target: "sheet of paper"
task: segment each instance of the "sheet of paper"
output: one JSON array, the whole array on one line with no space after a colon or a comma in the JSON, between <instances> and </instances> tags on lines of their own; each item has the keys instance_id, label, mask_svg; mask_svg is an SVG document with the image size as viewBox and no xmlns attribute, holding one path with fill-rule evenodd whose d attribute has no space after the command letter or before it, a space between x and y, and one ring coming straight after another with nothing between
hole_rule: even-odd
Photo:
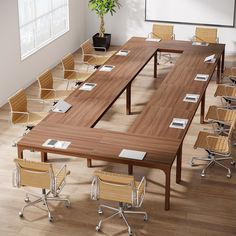
<instances>
[{"instance_id":1,"label":"sheet of paper","mask_svg":"<svg viewBox=\"0 0 236 236\"><path fill-rule=\"evenodd\" d=\"M144 156L145 158L146 152L139 151L126 149L122 149L122 150L119 155L119 157L126 158L130 159L143 160Z\"/></svg>"},{"instance_id":2,"label":"sheet of paper","mask_svg":"<svg viewBox=\"0 0 236 236\"><path fill-rule=\"evenodd\" d=\"M67 149L68 147L71 143L72 142L64 141L57 140L51 139L47 139L42 145L42 146L47 147L56 148L63 149Z\"/></svg>"}]
</instances>

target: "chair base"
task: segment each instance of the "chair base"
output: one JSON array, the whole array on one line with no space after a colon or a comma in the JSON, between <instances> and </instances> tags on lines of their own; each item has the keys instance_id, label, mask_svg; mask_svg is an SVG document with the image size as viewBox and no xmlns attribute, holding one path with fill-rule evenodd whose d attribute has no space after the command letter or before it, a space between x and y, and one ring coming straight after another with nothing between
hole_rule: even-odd
<instances>
[{"instance_id":1,"label":"chair base","mask_svg":"<svg viewBox=\"0 0 236 236\"><path fill-rule=\"evenodd\" d=\"M58 195L50 197L51 196L49 196L51 192L46 193L44 189L43 192L40 196L39 194L27 193L25 199L26 205L22 207L21 211L19 213L19 217L21 217L21 219L24 215L24 212L25 208L32 206L33 206L37 207L36 203L37 204L41 202L42 202L45 207L48 214L48 218L50 222L53 222L53 216L50 210L48 205L48 201L61 201L65 202L65 205L68 209L71 205L69 199L65 198L60 198ZM29 198L29 195L31 195L37 198L36 200L31 202ZM42 210L45 210L41 208L39 208Z\"/></svg>"},{"instance_id":2,"label":"chair base","mask_svg":"<svg viewBox=\"0 0 236 236\"><path fill-rule=\"evenodd\" d=\"M119 215L124 221L128 229L129 236L132 236L133 234L131 227L128 222L126 218L125 214L139 214L144 215L144 221L146 221L148 220L148 216L146 212L137 211L133 211L125 210L126 208L126 204L120 203L118 208L114 208L106 205L99 205L99 207L98 212L100 216L103 212L102 208L106 208L110 210L115 211L115 213L108 217L101 219L96 227L96 231L99 231L101 227L102 223L112 218L117 215Z\"/></svg>"},{"instance_id":3,"label":"chair base","mask_svg":"<svg viewBox=\"0 0 236 236\"><path fill-rule=\"evenodd\" d=\"M201 176L204 177L206 176L206 172L209 167L215 164L216 164L221 167L222 167L227 170L227 178L231 178L232 175L231 172L230 168L229 168L224 165L220 163L220 161L225 160L231 160L231 165L235 165L235 162L232 157L217 157L217 158L213 155L209 154L208 157L193 157L191 161L191 166L195 166L195 165L194 161L197 160L205 161L209 162L203 170L202 169Z\"/></svg>"}]
</instances>

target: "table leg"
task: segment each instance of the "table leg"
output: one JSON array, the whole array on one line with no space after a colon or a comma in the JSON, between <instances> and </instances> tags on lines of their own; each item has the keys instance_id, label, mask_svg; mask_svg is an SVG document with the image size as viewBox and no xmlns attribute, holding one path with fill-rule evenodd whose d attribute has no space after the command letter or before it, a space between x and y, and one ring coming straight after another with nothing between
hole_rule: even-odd
<instances>
[{"instance_id":1,"label":"table leg","mask_svg":"<svg viewBox=\"0 0 236 236\"><path fill-rule=\"evenodd\" d=\"M169 168L165 170L164 171L166 176L165 187L165 210L169 210L170 208L170 179L171 169Z\"/></svg>"},{"instance_id":2,"label":"table leg","mask_svg":"<svg viewBox=\"0 0 236 236\"><path fill-rule=\"evenodd\" d=\"M22 148L18 146L17 148L18 156L19 159L23 159L23 149Z\"/></svg>"},{"instance_id":3,"label":"table leg","mask_svg":"<svg viewBox=\"0 0 236 236\"><path fill-rule=\"evenodd\" d=\"M202 124L204 124L204 120L205 106L205 91L202 97L201 104L200 122Z\"/></svg>"},{"instance_id":4,"label":"table leg","mask_svg":"<svg viewBox=\"0 0 236 236\"><path fill-rule=\"evenodd\" d=\"M217 78L216 82L218 85L221 81L221 69L222 71L221 64L221 60L218 60L217 69Z\"/></svg>"},{"instance_id":5,"label":"table leg","mask_svg":"<svg viewBox=\"0 0 236 236\"><path fill-rule=\"evenodd\" d=\"M129 83L126 89L126 114L129 115L131 114L131 83Z\"/></svg>"},{"instance_id":6,"label":"table leg","mask_svg":"<svg viewBox=\"0 0 236 236\"><path fill-rule=\"evenodd\" d=\"M225 55L225 50L223 50L221 58L221 73L225 72L224 71L224 67Z\"/></svg>"},{"instance_id":7,"label":"table leg","mask_svg":"<svg viewBox=\"0 0 236 236\"><path fill-rule=\"evenodd\" d=\"M128 174L131 175L133 174L133 166L129 164L128 167Z\"/></svg>"},{"instance_id":8,"label":"table leg","mask_svg":"<svg viewBox=\"0 0 236 236\"><path fill-rule=\"evenodd\" d=\"M154 55L154 78L157 78L157 51Z\"/></svg>"},{"instance_id":9,"label":"table leg","mask_svg":"<svg viewBox=\"0 0 236 236\"><path fill-rule=\"evenodd\" d=\"M177 153L177 157L176 172L176 183L178 183L178 185L181 181L181 176L182 160L182 142Z\"/></svg>"},{"instance_id":10,"label":"table leg","mask_svg":"<svg viewBox=\"0 0 236 236\"><path fill-rule=\"evenodd\" d=\"M87 167L90 168L92 167L92 160L87 158Z\"/></svg>"},{"instance_id":11,"label":"table leg","mask_svg":"<svg viewBox=\"0 0 236 236\"><path fill-rule=\"evenodd\" d=\"M47 162L47 152L41 152L41 162Z\"/></svg>"}]
</instances>

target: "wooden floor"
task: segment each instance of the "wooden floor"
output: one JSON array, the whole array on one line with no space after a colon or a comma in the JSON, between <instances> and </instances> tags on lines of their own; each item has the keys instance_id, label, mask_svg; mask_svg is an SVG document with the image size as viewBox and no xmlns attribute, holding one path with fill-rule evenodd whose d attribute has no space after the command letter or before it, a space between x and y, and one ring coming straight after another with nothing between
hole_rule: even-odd
<instances>
[{"instance_id":1,"label":"wooden floor","mask_svg":"<svg viewBox=\"0 0 236 236\"><path fill-rule=\"evenodd\" d=\"M138 216L130 216L128 219L133 228L135 235L166 236L236 236L236 169L232 166L232 179L227 179L225 170L216 166L211 167L204 179L199 176L203 165L192 167L188 164L192 156L206 156L205 150L194 150L193 145L199 131L205 129L211 129L210 125L199 125L199 111L198 110L186 137L183 147L182 181L180 185L175 183L175 163L172 169L171 198L171 211L164 211L164 174L159 170L134 167L134 173L138 180L145 174L147 181L147 193L142 209L148 212L150 221L146 222ZM24 131L21 127L11 127L9 120L9 106L6 105L0 109L0 148L1 152L0 173L0 182L1 186L0 197L0 235L9 235L40 236L45 235L49 236L76 235L108 235L117 236L127 235L126 227L119 217L106 222L99 233L94 230L98 220L97 208L98 202L90 200L90 187L94 169L101 169L127 173L127 166L97 161L93 163L95 167L88 169L84 159L54 155L50 155L50 161L56 165L66 163L71 171L67 184L62 193L70 198L72 206L69 210L59 203L55 203L51 205L55 219L54 223L49 223L46 212L34 207L26 209L24 219L18 218L18 212L24 204L24 190L12 188L12 174L14 167L13 159L17 157L15 148L11 146L12 141ZM153 79L153 60L148 64L133 83L132 88L132 112L130 116L125 115L125 93L121 96L97 125L96 128L101 128L122 131L126 131L129 126L140 113L152 94L159 86L173 65L165 62L164 56L160 62L165 64L158 66L158 79ZM211 81L207 91L206 104L220 104L220 99L213 97L216 86L215 81ZM29 97L37 97L38 86L36 82L26 90ZM41 160L38 152L26 152L26 158L32 160ZM30 110L42 110L42 104L30 101ZM54 77L62 77L62 68L59 64L53 71ZM226 58L226 65L230 66L234 64L235 58ZM55 87L65 88L67 83L63 84L57 82ZM77 61L81 58L78 51L75 55ZM236 147L232 147L235 154ZM178 56L174 55L176 61Z\"/></svg>"}]
</instances>

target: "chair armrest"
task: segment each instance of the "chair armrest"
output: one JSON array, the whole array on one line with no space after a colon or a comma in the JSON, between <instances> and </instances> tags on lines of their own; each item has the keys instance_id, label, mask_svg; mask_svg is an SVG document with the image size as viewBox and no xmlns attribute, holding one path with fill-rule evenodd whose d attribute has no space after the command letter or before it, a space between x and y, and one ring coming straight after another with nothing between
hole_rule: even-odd
<instances>
[{"instance_id":1,"label":"chair armrest","mask_svg":"<svg viewBox=\"0 0 236 236\"><path fill-rule=\"evenodd\" d=\"M158 35L154 34L156 33L151 32L149 34L148 32L147 38L152 38L150 37L154 36L158 38Z\"/></svg>"},{"instance_id":2,"label":"chair armrest","mask_svg":"<svg viewBox=\"0 0 236 236\"><path fill-rule=\"evenodd\" d=\"M197 39L202 41L203 42L205 41L199 37L195 35L193 35L192 40L193 42L197 40Z\"/></svg>"},{"instance_id":3,"label":"chair armrest","mask_svg":"<svg viewBox=\"0 0 236 236\"><path fill-rule=\"evenodd\" d=\"M175 34L172 34L171 37L174 41L175 39Z\"/></svg>"},{"instance_id":4,"label":"chair armrest","mask_svg":"<svg viewBox=\"0 0 236 236\"><path fill-rule=\"evenodd\" d=\"M48 91L55 91L55 89L42 88L40 88L41 90Z\"/></svg>"},{"instance_id":5,"label":"chair armrest","mask_svg":"<svg viewBox=\"0 0 236 236\"><path fill-rule=\"evenodd\" d=\"M90 196L92 200L98 200L99 198L98 182L98 177L96 176L95 176L92 181L91 187L91 191Z\"/></svg>"},{"instance_id":6,"label":"chair armrest","mask_svg":"<svg viewBox=\"0 0 236 236\"><path fill-rule=\"evenodd\" d=\"M24 112L16 111L12 111L9 113L13 113L25 115L29 115L29 112Z\"/></svg>"},{"instance_id":7,"label":"chair armrest","mask_svg":"<svg viewBox=\"0 0 236 236\"><path fill-rule=\"evenodd\" d=\"M74 70L76 69L70 70L66 70L68 69L64 70L64 71L73 72L79 73L79 70Z\"/></svg>"},{"instance_id":8,"label":"chair armrest","mask_svg":"<svg viewBox=\"0 0 236 236\"><path fill-rule=\"evenodd\" d=\"M67 172L67 168L66 164L64 164L55 175L55 179L56 178L60 175L63 174L64 178L65 177L70 173L67 174L66 170Z\"/></svg>"},{"instance_id":9,"label":"chair armrest","mask_svg":"<svg viewBox=\"0 0 236 236\"><path fill-rule=\"evenodd\" d=\"M136 207L140 207L141 206L144 199L146 186L146 179L147 178L143 177L138 186L136 190L137 192L136 201L135 205ZM141 196L140 194L141 191Z\"/></svg>"}]
</instances>

